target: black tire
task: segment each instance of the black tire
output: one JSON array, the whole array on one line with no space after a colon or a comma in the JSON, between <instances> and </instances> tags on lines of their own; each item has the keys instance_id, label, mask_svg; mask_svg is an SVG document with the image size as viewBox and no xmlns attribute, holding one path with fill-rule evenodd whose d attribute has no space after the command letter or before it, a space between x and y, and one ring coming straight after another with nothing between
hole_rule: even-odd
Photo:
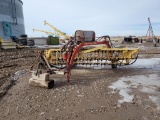
<instances>
[{"instance_id":1,"label":"black tire","mask_svg":"<svg viewBox=\"0 0 160 120\"><path fill-rule=\"evenodd\" d=\"M116 69L117 67L117 65L115 64L111 64L112 69Z\"/></svg>"},{"instance_id":2,"label":"black tire","mask_svg":"<svg viewBox=\"0 0 160 120\"><path fill-rule=\"evenodd\" d=\"M19 44L23 45L27 45L27 39L19 39Z\"/></svg>"},{"instance_id":3,"label":"black tire","mask_svg":"<svg viewBox=\"0 0 160 120\"><path fill-rule=\"evenodd\" d=\"M27 42L28 44L26 45L30 46L34 46L35 44L34 40L32 39L31 39L27 40Z\"/></svg>"},{"instance_id":4,"label":"black tire","mask_svg":"<svg viewBox=\"0 0 160 120\"><path fill-rule=\"evenodd\" d=\"M26 41L32 41L33 43L34 39L29 39Z\"/></svg>"},{"instance_id":5,"label":"black tire","mask_svg":"<svg viewBox=\"0 0 160 120\"><path fill-rule=\"evenodd\" d=\"M29 37L25 34L20 35L21 38L25 38Z\"/></svg>"},{"instance_id":6,"label":"black tire","mask_svg":"<svg viewBox=\"0 0 160 120\"><path fill-rule=\"evenodd\" d=\"M29 46L34 46L34 44L26 44Z\"/></svg>"},{"instance_id":7,"label":"black tire","mask_svg":"<svg viewBox=\"0 0 160 120\"><path fill-rule=\"evenodd\" d=\"M34 46L36 44L29 44L29 43L26 45L30 46Z\"/></svg>"}]
</instances>

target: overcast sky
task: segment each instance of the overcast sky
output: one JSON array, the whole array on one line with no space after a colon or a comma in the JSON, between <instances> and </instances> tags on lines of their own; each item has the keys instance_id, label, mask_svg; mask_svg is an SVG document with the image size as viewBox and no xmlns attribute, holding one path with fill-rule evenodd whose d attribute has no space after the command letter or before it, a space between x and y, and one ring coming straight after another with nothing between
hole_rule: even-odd
<instances>
[{"instance_id":1,"label":"overcast sky","mask_svg":"<svg viewBox=\"0 0 160 120\"><path fill-rule=\"evenodd\" d=\"M23 0L23 9L24 13L25 25L26 34L31 37L36 36L47 36L46 34L39 32L33 32L32 28L39 29L53 32L53 29L48 26L44 25L45 20L57 28L66 33L70 35L75 33L76 30L93 30L96 32L96 36L107 35L113 36L124 35L128 35L145 36L149 25L148 21L148 17L150 17L153 29L155 35L160 35L160 14L159 16L160 8L160 0Z\"/></svg>"}]
</instances>

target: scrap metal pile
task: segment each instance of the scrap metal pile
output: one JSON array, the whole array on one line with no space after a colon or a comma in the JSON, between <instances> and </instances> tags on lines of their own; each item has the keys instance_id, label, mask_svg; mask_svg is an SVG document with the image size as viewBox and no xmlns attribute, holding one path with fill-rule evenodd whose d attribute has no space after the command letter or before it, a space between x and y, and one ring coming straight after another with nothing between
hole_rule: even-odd
<instances>
[{"instance_id":1,"label":"scrap metal pile","mask_svg":"<svg viewBox=\"0 0 160 120\"><path fill-rule=\"evenodd\" d=\"M32 77L29 81L30 84L36 86L50 87L54 84L49 79L49 74L67 74L67 79L69 83L71 70L75 65L88 65L86 64L93 65L91 64L98 65L111 65L113 69L117 67L117 65L127 65L131 64L135 62L138 56L139 50L139 48L118 48L113 45L111 41L109 36L103 36L96 39L94 31L85 31L77 30L74 37L65 45L60 49L52 49L46 50L40 53L39 58L39 60L37 66L37 70L33 71L32 76Z\"/></svg>"}]
</instances>

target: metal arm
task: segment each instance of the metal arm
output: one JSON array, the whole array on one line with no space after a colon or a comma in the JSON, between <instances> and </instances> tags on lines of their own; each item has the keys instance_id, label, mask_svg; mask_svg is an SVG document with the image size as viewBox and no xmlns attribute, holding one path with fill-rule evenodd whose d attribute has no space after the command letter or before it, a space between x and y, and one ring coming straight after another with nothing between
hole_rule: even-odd
<instances>
[{"instance_id":1,"label":"metal arm","mask_svg":"<svg viewBox=\"0 0 160 120\"><path fill-rule=\"evenodd\" d=\"M44 24L49 26L53 29L55 29L53 30L57 32L62 36L64 36L68 39L71 37L67 35L66 34L55 27L49 23L45 21L44 20Z\"/></svg>"},{"instance_id":2,"label":"metal arm","mask_svg":"<svg viewBox=\"0 0 160 120\"><path fill-rule=\"evenodd\" d=\"M53 32L44 31L44 30L32 29L34 33L34 31L42 32L49 35L55 35L55 33Z\"/></svg>"}]
</instances>

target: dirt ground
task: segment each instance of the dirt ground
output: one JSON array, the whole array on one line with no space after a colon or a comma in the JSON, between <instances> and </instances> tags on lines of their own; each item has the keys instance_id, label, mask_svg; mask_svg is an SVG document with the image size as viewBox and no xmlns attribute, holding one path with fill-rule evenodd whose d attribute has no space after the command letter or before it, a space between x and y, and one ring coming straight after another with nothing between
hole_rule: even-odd
<instances>
[{"instance_id":1,"label":"dirt ground","mask_svg":"<svg viewBox=\"0 0 160 120\"><path fill-rule=\"evenodd\" d=\"M4 58L5 54L0 56L1 58L0 71L1 69L0 78L0 120L160 120L160 64L159 59L160 51L159 53L160 47L153 47L152 43L124 43L120 45L132 47L140 47L140 52L139 57L140 61L129 66L119 67L117 69L113 69L109 66L105 67L102 67L102 69L79 67L72 69L71 83L70 81L69 85L66 80L66 76L58 75L53 75L49 77L55 80L55 84L54 88L50 89L41 88L37 87L29 86L28 81L31 76L29 69L31 65L36 61L36 54L33 50L24 51L16 58L9 61L7 60L11 58ZM156 84L147 84L140 81L149 79L153 79ZM134 84L134 77L138 80ZM116 82L120 82L119 86L116 86ZM144 60L152 60L148 63ZM125 83L122 87L121 83ZM147 89L143 89L143 87L147 87ZM143 93L142 90L147 90ZM154 97L156 99L149 99ZM14 56L18 53L16 53L12 56ZM129 80L124 80L127 78ZM6 64L5 59L7 62ZM129 100L127 99L132 98Z\"/></svg>"}]
</instances>

